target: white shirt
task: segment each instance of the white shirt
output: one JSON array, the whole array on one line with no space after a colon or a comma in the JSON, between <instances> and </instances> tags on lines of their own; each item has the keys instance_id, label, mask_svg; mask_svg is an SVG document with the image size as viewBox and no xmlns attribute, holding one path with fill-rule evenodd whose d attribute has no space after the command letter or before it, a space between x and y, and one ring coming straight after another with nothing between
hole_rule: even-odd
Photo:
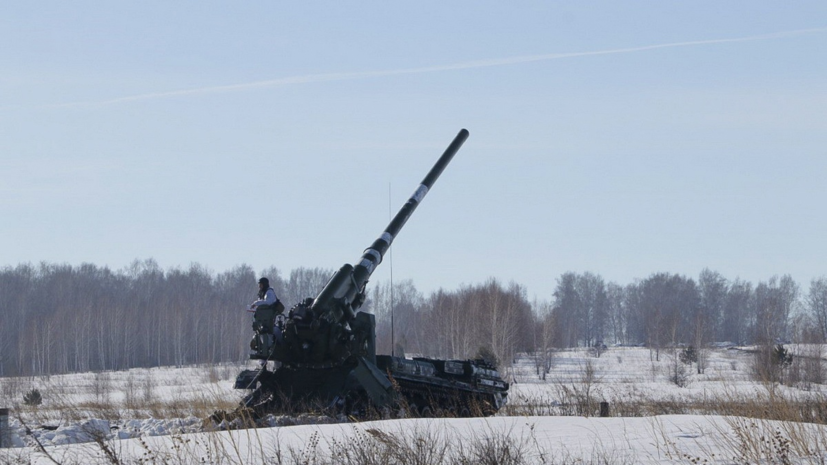
<instances>
[{"instance_id":1,"label":"white shirt","mask_svg":"<svg viewBox=\"0 0 827 465\"><path fill-rule=\"evenodd\" d=\"M273 289L269 288L266 292L263 299L257 300L250 305L251 308L254 308L260 305L272 305L278 300L276 295Z\"/></svg>"}]
</instances>

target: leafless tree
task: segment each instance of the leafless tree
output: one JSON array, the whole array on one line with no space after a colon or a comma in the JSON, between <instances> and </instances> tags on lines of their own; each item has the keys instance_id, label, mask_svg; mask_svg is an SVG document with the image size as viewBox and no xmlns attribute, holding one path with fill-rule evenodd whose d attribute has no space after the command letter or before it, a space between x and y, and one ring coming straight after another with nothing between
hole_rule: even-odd
<instances>
[{"instance_id":1,"label":"leafless tree","mask_svg":"<svg viewBox=\"0 0 827 465\"><path fill-rule=\"evenodd\" d=\"M755 289L755 319L753 323L753 339L756 343L769 345L786 340L787 336L787 325L791 314L797 302L799 291L798 286L789 275L785 275L780 278L774 276L767 283L761 282Z\"/></svg>"},{"instance_id":2,"label":"leafless tree","mask_svg":"<svg viewBox=\"0 0 827 465\"><path fill-rule=\"evenodd\" d=\"M575 289L579 297L580 305L578 323L580 330L580 339L585 347L593 347L603 344L605 327L608 313L607 306L607 298L603 278L588 272L577 277L575 284Z\"/></svg>"},{"instance_id":3,"label":"leafless tree","mask_svg":"<svg viewBox=\"0 0 827 465\"><path fill-rule=\"evenodd\" d=\"M555 322L554 319L553 307L551 303L545 301L534 304L535 312L538 322L536 323L535 333L538 337L534 345L534 357L536 373L541 380L545 381L548 374L552 368L554 351L553 343Z\"/></svg>"},{"instance_id":4,"label":"leafless tree","mask_svg":"<svg viewBox=\"0 0 827 465\"><path fill-rule=\"evenodd\" d=\"M692 340L691 322L698 312L699 298L697 287L693 280L677 275L671 275L667 273L657 273L627 289L630 304L635 307L633 311L637 327L636 332L651 350L655 360L659 360L660 349L668 345L688 342Z\"/></svg>"},{"instance_id":5,"label":"leafless tree","mask_svg":"<svg viewBox=\"0 0 827 465\"><path fill-rule=\"evenodd\" d=\"M626 301L626 296L625 289L621 286L615 283L609 282L606 287L607 311L607 319L608 325L607 330L607 334L611 336L612 343L621 344L628 344L629 340L628 335L629 314L628 310L629 306Z\"/></svg>"},{"instance_id":6,"label":"leafless tree","mask_svg":"<svg viewBox=\"0 0 827 465\"><path fill-rule=\"evenodd\" d=\"M574 347L578 345L578 322L583 307L580 296L577 291L577 274L569 272L562 275L558 278L556 288L553 294L554 298L554 305L553 309L556 326L556 331L555 344L560 347Z\"/></svg>"},{"instance_id":7,"label":"leafless tree","mask_svg":"<svg viewBox=\"0 0 827 465\"><path fill-rule=\"evenodd\" d=\"M285 284L286 287L284 301L285 305L289 308L307 298L314 297L323 289L325 285L333 275L334 271L330 269L318 268L305 268L301 267L291 271L289 279Z\"/></svg>"},{"instance_id":8,"label":"leafless tree","mask_svg":"<svg viewBox=\"0 0 827 465\"><path fill-rule=\"evenodd\" d=\"M806 301L809 313L816 322L821 334L821 341L827 341L827 277L823 276L812 280L810 286Z\"/></svg>"},{"instance_id":9,"label":"leafless tree","mask_svg":"<svg viewBox=\"0 0 827 465\"><path fill-rule=\"evenodd\" d=\"M423 304L423 298L416 288L411 280L404 280L393 284L387 283L381 283L375 286L369 300L363 308L367 307L376 316L376 324L377 352L396 355L396 347L401 347L407 352L414 352L421 353L420 342L428 338L424 332L420 314Z\"/></svg>"},{"instance_id":10,"label":"leafless tree","mask_svg":"<svg viewBox=\"0 0 827 465\"><path fill-rule=\"evenodd\" d=\"M718 273L705 268L701 273L698 280L698 288L700 296L700 302L694 320L694 335L692 344L697 352L697 372L700 374L704 372L706 365L707 346L711 338L720 333L720 328L728 291L727 281Z\"/></svg>"},{"instance_id":11,"label":"leafless tree","mask_svg":"<svg viewBox=\"0 0 827 465\"><path fill-rule=\"evenodd\" d=\"M754 293L752 284L736 279L729 287L724 306L721 325L718 332L720 341L729 341L740 344L744 344L748 342L749 338L749 332L754 316L753 310Z\"/></svg>"}]
</instances>

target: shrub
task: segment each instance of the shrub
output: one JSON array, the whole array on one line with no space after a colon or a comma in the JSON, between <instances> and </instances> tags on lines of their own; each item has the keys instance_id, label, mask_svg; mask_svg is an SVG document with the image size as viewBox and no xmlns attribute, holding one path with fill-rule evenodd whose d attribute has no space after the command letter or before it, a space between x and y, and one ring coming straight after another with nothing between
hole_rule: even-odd
<instances>
[{"instance_id":1,"label":"shrub","mask_svg":"<svg viewBox=\"0 0 827 465\"><path fill-rule=\"evenodd\" d=\"M693 363L698 363L698 354L694 346L690 345L682 350L680 354L680 361L687 365Z\"/></svg>"},{"instance_id":2,"label":"shrub","mask_svg":"<svg viewBox=\"0 0 827 465\"><path fill-rule=\"evenodd\" d=\"M30 406L37 406L42 404L42 396L39 390L33 389L28 392L24 394L23 399L24 404Z\"/></svg>"},{"instance_id":3,"label":"shrub","mask_svg":"<svg viewBox=\"0 0 827 465\"><path fill-rule=\"evenodd\" d=\"M762 345L757 347L753 364L753 374L758 380L766 382L778 382L782 381L784 372L792 363L793 357L784 346L780 344L774 345Z\"/></svg>"},{"instance_id":4,"label":"shrub","mask_svg":"<svg viewBox=\"0 0 827 465\"><path fill-rule=\"evenodd\" d=\"M484 345L479 348L475 356L476 359L481 359L497 368L499 367L500 362L497 356L489 345Z\"/></svg>"},{"instance_id":5,"label":"shrub","mask_svg":"<svg viewBox=\"0 0 827 465\"><path fill-rule=\"evenodd\" d=\"M783 367L791 365L793 356L783 345L777 344L773 350L773 359L774 363Z\"/></svg>"},{"instance_id":6,"label":"shrub","mask_svg":"<svg viewBox=\"0 0 827 465\"><path fill-rule=\"evenodd\" d=\"M669 378L670 382L680 387L687 387L690 381L685 364L692 363L685 361L684 356L686 349L678 354L673 354L673 360L670 367Z\"/></svg>"}]
</instances>

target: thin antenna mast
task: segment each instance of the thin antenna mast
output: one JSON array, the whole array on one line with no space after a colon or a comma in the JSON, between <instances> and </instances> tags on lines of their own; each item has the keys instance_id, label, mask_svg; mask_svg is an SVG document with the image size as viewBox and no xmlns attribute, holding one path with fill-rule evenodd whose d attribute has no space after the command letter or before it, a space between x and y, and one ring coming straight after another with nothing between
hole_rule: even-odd
<instances>
[{"instance_id":1,"label":"thin antenna mast","mask_svg":"<svg viewBox=\"0 0 827 465\"><path fill-rule=\"evenodd\" d=\"M391 339L392 347L391 352L393 357L395 354L395 336L394 313L394 297L393 274L393 257L392 246L389 251L390 281L390 300L391 322L391 333L392 341ZM391 199L391 183L389 183L389 217L390 219L392 214Z\"/></svg>"}]
</instances>

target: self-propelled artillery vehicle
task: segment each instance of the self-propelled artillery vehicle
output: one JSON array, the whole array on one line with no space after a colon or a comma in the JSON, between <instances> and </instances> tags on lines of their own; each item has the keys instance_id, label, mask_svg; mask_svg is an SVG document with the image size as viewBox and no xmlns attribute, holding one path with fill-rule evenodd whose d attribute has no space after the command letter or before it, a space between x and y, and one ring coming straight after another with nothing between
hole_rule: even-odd
<instances>
[{"instance_id":1,"label":"self-propelled artillery vehicle","mask_svg":"<svg viewBox=\"0 0 827 465\"><path fill-rule=\"evenodd\" d=\"M366 249L356 265L346 264L335 273L317 296L298 303L285 315L283 305L259 306L254 315L251 359L275 361L276 369L270 372L266 364L259 370L244 370L237 376L235 388L251 390L238 408L256 417L297 405L319 406L350 415L360 415L371 409L376 412L403 412L410 416L448 414L462 416L494 414L506 401L508 385L500 376L495 367L482 360L437 360L425 358L408 358L376 354L374 314L359 311L365 301L367 282L404 225L469 135L463 128L379 237Z\"/></svg>"}]
</instances>

